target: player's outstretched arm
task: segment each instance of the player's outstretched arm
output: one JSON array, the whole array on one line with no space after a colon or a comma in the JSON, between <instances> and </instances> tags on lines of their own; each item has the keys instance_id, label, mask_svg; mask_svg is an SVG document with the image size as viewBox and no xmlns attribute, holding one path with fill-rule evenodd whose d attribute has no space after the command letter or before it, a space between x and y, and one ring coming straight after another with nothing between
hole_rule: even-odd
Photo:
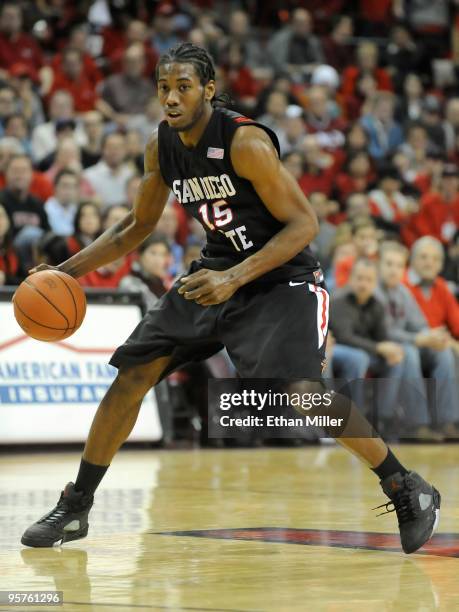
<instances>
[{"instance_id":1,"label":"player's outstretched arm","mask_svg":"<svg viewBox=\"0 0 459 612\"><path fill-rule=\"evenodd\" d=\"M294 178L281 163L271 140L264 130L255 126L246 126L237 129L231 148L231 158L234 169L238 175L250 181L266 207L276 219L285 224L284 228L272 237L262 249L231 269L238 279L239 284L243 285L290 260L314 239L319 230L316 214Z\"/></svg>"},{"instance_id":2,"label":"player's outstretched arm","mask_svg":"<svg viewBox=\"0 0 459 612\"><path fill-rule=\"evenodd\" d=\"M158 143L157 132L155 132L148 143L145 150L144 175L137 192L133 208L125 217L112 227L108 229L91 244L55 268L76 277L81 276L113 261L132 251L137 246L153 231L163 211L169 195L169 187L165 184L160 171L158 157ZM53 267L43 264L29 271L31 273Z\"/></svg>"}]
</instances>

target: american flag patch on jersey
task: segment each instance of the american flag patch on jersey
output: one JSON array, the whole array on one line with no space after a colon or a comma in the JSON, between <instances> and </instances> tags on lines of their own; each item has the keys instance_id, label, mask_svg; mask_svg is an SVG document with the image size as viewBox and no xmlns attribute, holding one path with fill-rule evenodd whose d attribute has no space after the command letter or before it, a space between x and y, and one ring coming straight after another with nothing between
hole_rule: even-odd
<instances>
[{"instance_id":1,"label":"american flag patch on jersey","mask_svg":"<svg viewBox=\"0 0 459 612\"><path fill-rule=\"evenodd\" d=\"M208 147L207 156L208 158L219 159L223 159L224 157L224 149L220 148L210 147Z\"/></svg>"}]
</instances>

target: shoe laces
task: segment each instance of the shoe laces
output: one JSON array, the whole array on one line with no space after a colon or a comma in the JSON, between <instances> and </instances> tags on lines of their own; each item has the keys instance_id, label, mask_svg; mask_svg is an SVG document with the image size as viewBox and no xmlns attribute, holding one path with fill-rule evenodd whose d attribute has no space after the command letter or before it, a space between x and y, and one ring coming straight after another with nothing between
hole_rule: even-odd
<instances>
[{"instance_id":1,"label":"shoe laces","mask_svg":"<svg viewBox=\"0 0 459 612\"><path fill-rule=\"evenodd\" d=\"M53 524L59 522L68 510L69 506L68 502L62 493L61 496L55 508L48 513L44 516L37 522L44 523Z\"/></svg>"},{"instance_id":2,"label":"shoe laces","mask_svg":"<svg viewBox=\"0 0 459 612\"><path fill-rule=\"evenodd\" d=\"M395 511L400 525L404 524L413 520L416 518L416 509L413 502L413 498L410 492L402 491L394 493L394 494L391 500L372 509L373 511L381 508L385 508L385 512L381 512L377 516L385 515Z\"/></svg>"}]
</instances>

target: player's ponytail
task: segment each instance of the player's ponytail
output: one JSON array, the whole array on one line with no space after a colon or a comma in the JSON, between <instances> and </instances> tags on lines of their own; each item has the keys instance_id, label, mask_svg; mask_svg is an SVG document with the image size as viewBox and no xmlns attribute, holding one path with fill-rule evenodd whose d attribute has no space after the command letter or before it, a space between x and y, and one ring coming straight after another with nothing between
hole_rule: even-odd
<instances>
[{"instance_id":1,"label":"player's ponytail","mask_svg":"<svg viewBox=\"0 0 459 612\"><path fill-rule=\"evenodd\" d=\"M232 106L236 103L235 102L231 96L229 94L225 93L221 93L214 96L214 97L211 101L212 106L215 107L225 107Z\"/></svg>"}]
</instances>

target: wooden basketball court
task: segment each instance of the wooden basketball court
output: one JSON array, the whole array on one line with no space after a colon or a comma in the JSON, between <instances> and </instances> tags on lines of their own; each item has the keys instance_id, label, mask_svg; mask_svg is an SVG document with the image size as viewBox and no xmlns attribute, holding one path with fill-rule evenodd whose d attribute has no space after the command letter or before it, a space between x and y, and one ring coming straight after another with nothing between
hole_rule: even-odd
<instances>
[{"instance_id":1,"label":"wooden basketball court","mask_svg":"<svg viewBox=\"0 0 459 612\"><path fill-rule=\"evenodd\" d=\"M214 612L296 611L359 612L459 610L459 445L411 446L396 448L400 459L438 487L443 497L439 533L420 554L404 555L399 548L395 513L380 517L371 508L384 502L376 477L354 458L338 447L313 447L294 449L163 451L125 451L118 454L102 484L92 511L88 538L51 549L28 549L19 544L22 531L54 505L63 485L75 476L79 453L56 453L0 456L0 590L32 591L63 590L64 606L39 609L101 612L154 610ZM0 606L0 610L30 610L23 605L14 607Z\"/></svg>"}]
</instances>

